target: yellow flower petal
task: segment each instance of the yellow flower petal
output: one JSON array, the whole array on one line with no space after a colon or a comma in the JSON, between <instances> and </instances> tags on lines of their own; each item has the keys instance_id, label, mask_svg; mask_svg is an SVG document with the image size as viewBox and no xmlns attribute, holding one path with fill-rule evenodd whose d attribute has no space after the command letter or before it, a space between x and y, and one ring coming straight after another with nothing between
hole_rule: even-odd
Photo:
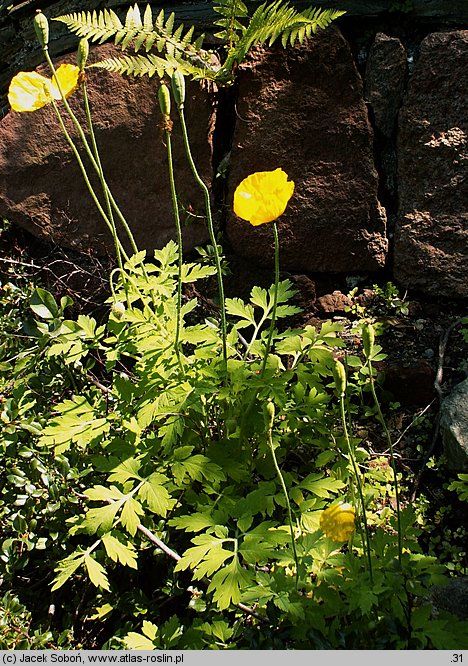
<instances>
[{"instance_id":1,"label":"yellow flower petal","mask_svg":"<svg viewBox=\"0 0 468 666\"><path fill-rule=\"evenodd\" d=\"M20 72L11 81L8 94L8 99L12 109L19 112L30 112L41 108L50 102L53 94L51 80L35 72Z\"/></svg>"},{"instance_id":2,"label":"yellow flower petal","mask_svg":"<svg viewBox=\"0 0 468 666\"><path fill-rule=\"evenodd\" d=\"M8 99L12 109L19 112L29 112L37 110L50 103L52 99L61 100L61 95L56 82L58 82L65 98L74 93L78 85L78 81L80 70L76 65L64 64L58 67L56 75L52 80L43 76L36 72L21 72L13 78L10 84L8 95Z\"/></svg>"},{"instance_id":3,"label":"yellow flower petal","mask_svg":"<svg viewBox=\"0 0 468 666\"><path fill-rule=\"evenodd\" d=\"M58 89L57 81L63 93L66 98L75 92L78 86L80 70L78 66L70 64L61 64L56 71L56 77L52 77L53 95L55 99L61 99L60 91Z\"/></svg>"},{"instance_id":4,"label":"yellow flower petal","mask_svg":"<svg viewBox=\"0 0 468 666\"><path fill-rule=\"evenodd\" d=\"M259 172L250 175L241 182L234 193L234 211L237 216L249 222L254 226L274 221L283 214L294 191L294 181L288 181L288 175L279 168L273 171Z\"/></svg>"},{"instance_id":5,"label":"yellow flower petal","mask_svg":"<svg viewBox=\"0 0 468 666\"><path fill-rule=\"evenodd\" d=\"M326 536L337 542L347 542L355 530L355 509L348 503L340 503L340 504L330 507L323 511L320 518L320 527Z\"/></svg>"}]
</instances>

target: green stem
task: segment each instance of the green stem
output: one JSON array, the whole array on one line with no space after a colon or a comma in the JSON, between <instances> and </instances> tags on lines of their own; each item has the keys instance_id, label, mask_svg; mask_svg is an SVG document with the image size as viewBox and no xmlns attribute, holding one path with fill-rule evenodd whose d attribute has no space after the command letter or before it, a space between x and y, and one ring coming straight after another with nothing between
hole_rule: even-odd
<instances>
[{"instance_id":1,"label":"green stem","mask_svg":"<svg viewBox=\"0 0 468 666\"><path fill-rule=\"evenodd\" d=\"M112 234L112 225L100 203L87 174L84 164L74 142L65 126L62 116L55 100L52 100L52 104L63 133L73 152L83 176L83 178L93 200L98 210Z\"/></svg>"},{"instance_id":2,"label":"green stem","mask_svg":"<svg viewBox=\"0 0 468 666\"><path fill-rule=\"evenodd\" d=\"M265 371L270 350L276 322L276 317L278 296L279 274L279 239L276 221L273 222L275 253L275 277L272 309L270 327L260 374L260 377L263 377ZM257 390L255 390L242 417L240 429L240 439L243 441L245 426L248 417L257 397ZM253 337L245 356L247 356L253 343ZM258 326L254 332L254 336L256 336L258 330Z\"/></svg>"},{"instance_id":3,"label":"green stem","mask_svg":"<svg viewBox=\"0 0 468 666\"><path fill-rule=\"evenodd\" d=\"M397 515L398 550L398 559L401 566L402 560L402 538L401 515L400 497L396 463L394 455L394 449L392 441L386 422L384 418L376 392L373 377L373 372L371 359L368 356L367 361L367 365L369 372L370 384L372 396L378 412L379 419L383 427L389 448L391 461L394 477L396 503Z\"/></svg>"},{"instance_id":4,"label":"green stem","mask_svg":"<svg viewBox=\"0 0 468 666\"><path fill-rule=\"evenodd\" d=\"M272 427L269 427L267 431L267 437L276 471L281 484L287 506L292 548L296 567L296 591L298 587L299 573L299 565L294 533L292 512L289 499L286 485L277 460L274 448L272 436Z\"/></svg>"},{"instance_id":5,"label":"green stem","mask_svg":"<svg viewBox=\"0 0 468 666\"><path fill-rule=\"evenodd\" d=\"M340 394L340 411L342 426L346 441L350 460L351 460L355 477L360 500L366 539L366 548L371 585L373 583L373 573L371 555L369 531L367 521L365 504L360 477L360 475L350 441L346 417L344 395Z\"/></svg>"},{"instance_id":6,"label":"green stem","mask_svg":"<svg viewBox=\"0 0 468 666\"><path fill-rule=\"evenodd\" d=\"M220 304L222 339L222 346L224 373L227 374L227 332L225 306L224 290L221 265L213 223L211 209L210 195L208 188L200 176L197 169L192 156L188 135L185 119L184 106L179 104L178 109L181 125L184 145L190 167L194 177L203 193L206 213L208 230L213 249L217 274Z\"/></svg>"},{"instance_id":7,"label":"green stem","mask_svg":"<svg viewBox=\"0 0 468 666\"><path fill-rule=\"evenodd\" d=\"M263 377L267 363L273 337L276 321L276 317L278 296L279 274L279 241L277 225L276 221L273 222L274 239L275 261L275 278L272 310L271 319L268 337L262 365L261 369L260 376Z\"/></svg>"},{"instance_id":8,"label":"green stem","mask_svg":"<svg viewBox=\"0 0 468 666\"><path fill-rule=\"evenodd\" d=\"M181 365L180 352L180 338L181 318L182 296L182 278L183 256L183 246L182 233L180 219L174 174L172 151L171 134L167 129L165 133L168 164L168 169L171 195L174 218L176 227L178 250L178 274L177 297L177 316L175 338L175 350L180 365Z\"/></svg>"},{"instance_id":9,"label":"green stem","mask_svg":"<svg viewBox=\"0 0 468 666\"><path fill-rule=\"evenodd\" d=\"M62 98L65 108L77 130L84 147L93 167L99 176L99 167L89 145L80 123L71 108L62 90L59 82L56 76L56 71L53 63L51 59L47 48L44 48L43 51L51 72L55 77L55 81ZM129 226L114 199L105 178L102 179L103 185L108 193L109 199L127 234L134 253L138 253L138 248L135 242L134 237ZM148 282L148 277L145 268L142 263L142 270Z\"/></svg>"},{"instance_id":10,"label":"green stem","mask_svg":"<svg viewBox=\"0 0 468 666\"><path fill-rule=\"evenodd\" d=\"M112 227L112 232L114 239L118 264L123 273L122 255L127 262L129 258L120 242L118 240L118 236L113 215L112 207L110 202L108 188L106 187L102 165L96 140L94 130L87 91L86 81L84 78L82 86L84 104L88 127L91 139L92 150L97 164L99 177L104 195L107 210L107 214Z\"/></svg>"}]
</instances>

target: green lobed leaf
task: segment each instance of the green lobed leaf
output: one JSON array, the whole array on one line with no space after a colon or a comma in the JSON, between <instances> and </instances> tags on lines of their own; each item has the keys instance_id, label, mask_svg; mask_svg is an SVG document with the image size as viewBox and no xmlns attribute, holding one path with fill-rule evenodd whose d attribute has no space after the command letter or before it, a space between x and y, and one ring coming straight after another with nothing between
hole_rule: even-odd
<instances>
[{"instance_id":1,"label":"green lobed leaf","mask_svg":"<svg viewBox=\"0 0 468 666\"><path fill-rule=\"evenodd\" d=\"M232 604L239 604L242 591L253 583L253 574L242 567L236 554L231 563L215 573L208 588L208 592L213 592L213 599L220 610L225 610Z\"/></svg>"},{"instance_id":2,"label":"green lobed leaf","mask_svg":"<svg viewBox=\"0 0 468 666\"><path fill-rule=\"evenodd\" d=\"M104 535L101 540L106 550L107 555L114 561L134 569L137 569L137 558L134 546L129 542L125 545L120 540L108 533Z\"/></svg>"},{"instance_id":3,"label":"green lobed leaf","mask_svg":"<svg viewBox=\"0 0 468 666\"><path fill-rule=\"evenodd\" d=\"M96 587L100 587L108 592L110 590L109 583L107 577L106 572L103 566L98 562L90 555L87 552L84 557L84 563L86 567L90 580Z\"/></svg>"}]
</instances>

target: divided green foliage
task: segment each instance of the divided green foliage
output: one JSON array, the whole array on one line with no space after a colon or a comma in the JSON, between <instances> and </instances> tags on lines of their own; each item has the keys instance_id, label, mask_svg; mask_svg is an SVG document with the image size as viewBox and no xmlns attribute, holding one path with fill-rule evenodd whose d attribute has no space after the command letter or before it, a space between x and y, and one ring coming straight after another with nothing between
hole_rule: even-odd
<instances>
[{"instance_id":1,"label":"divided green foliage","mask_svg":"<svg viewBox=\"0 0 468 666\"><path fill-rule=\"evenodd\" d=\"M163 9L155 17L149 4L142 15L137 4L129 8L124 22L111 10L74 12L54 19L65 24L70 31L81 37L101 43L111 39L124 50L131 46L135 54L107 59L89 66L103 68L109 71L132 76L158 76L171 75L175 69L195 79L212 80L221 85L233 84L235 70L238 64L243 61L251 48L257 45L272 45L280 39L283 47L300 43L344 14L341 10L321 9L312 7L300 12L281 0L271 3L265 2L258 6L250 18L245 4L240 0L219 0L212 9L221 17L214 22L221 30L216 33L216 37L224 42L226 50L225 61L219 65L217 57L202 49L204 35L195 38L193 26L184 33L183 23L176 26L174 12L166 18ZM149 52L154 48L160 55ZM145 49L145 55L138 53Z\"/></svg>"},{"instance_id":2,"label":"divided green foliage","mask_svg":"<svg viewBox=\"0 0 468 666\"><path fill-rule=\"evenodd\" d=\"M273 289L252 288L249 303L237 298L225 301L229 317L227 380L222 381L221 336L216 321L201 317L196 299L184 301L180 335L182 346L179 360L174 349L175 294L177 287L177 247L172 241L146 262L148 283L135 256L124 267L133 276L130 285L114 284L115 297L126 306L101 326L88 316L65 320L65 306L43 290L32 293L33 343L40 351L40 360L29 359L28 373L39 363L44 371L50 365L75 381L61 381L49 413L39 418L36 409L46 404L38 387L25 389L18 377L2 410L8 506L0 507L0 519L6 528L1 555L10 578L31 564L28 553L44 549L45 578L53 593L78 599L86 589L89 621L119 626L105 647L141 649L309 648L462 649L465 630L462 621L429 615L425 600L430 586L443 581L444 567L421 553L413 512L402 512L404 559L398 564L391 470L385 458L372 459L357 430L350 436L364 488L374 574L371 580L360 534L362 517L347 546L333 541L319 529L323 510L343 500L357 505L353 471L341 425L333 373L336 355L344 357L341 323L324 321L320 328L274 330L266 372L261 374L266 334L273 308ZM356 354L347 357L349 414L352 420L372 418L361 414L370 376L365 360ZM269 400L276 405L271 440L291 504L294 553L284 492L276 471L266 433L264 405ZM298 313L291 284L287 279L278 286L278 322ZM182 266L183 283L212 276L212 268L191 263ZM252 606L261 617L246 621L245 607ZM157 615L154 609L167 606L178 614ZM373 360L383 357L380 345L373 344ZM89 382L89 369L99 370L99 381ZM463 477L452 486L463 495ZM144 305L155 297L154 310ZM144 571L156 572L146 580Z\"/></svg>"}]
</instances>

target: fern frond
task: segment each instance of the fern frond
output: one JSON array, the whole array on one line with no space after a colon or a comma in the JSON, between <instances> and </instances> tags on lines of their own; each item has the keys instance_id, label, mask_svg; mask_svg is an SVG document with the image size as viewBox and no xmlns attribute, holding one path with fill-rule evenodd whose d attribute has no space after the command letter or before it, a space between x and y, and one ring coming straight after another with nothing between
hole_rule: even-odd
<instances>
[{"instance_id":1,"label":"fern frond","mask_svg":"<svg viewBox=\"0 0 468 666\"><path fill-rule=\"evenodd\" d=\"M217 0L217 4L215 4L213 8L222 18L215 21L214 24L224 29L215 34L215 36L225 41L230 49L239 40L240 36L245 29L238 19L248 17L248 9L242 0Z\"/></svg>"},{"instance_id":2,"label":"fern frond","mask_svg":"<svg viewBox=\"0 0 468 666\"><path fill-rule=\"evenodd\" d=\"M81 38L85 37L90 40L102 43L114 35L124 27L121 22L115 11L104 9L99 15L96 11L90 12L83 11L58 17L53 20L64 22L69 30Z\"/></svg>"},{"instance_id":3,"label":"fern frond","mask_svg":"<svg viewBox=\"0 0 468 666\"><path fill-rule=\"evenodd\" d=\"M156 75L161 78L166 74L170 77L176 68L183 74L191 77L196 80L204 79L215 80L217 72L207 67L195 65L188 61L183 60L167 54L165 59L153 54L144 55L125 56L105 59L90 66L104 69L108 71L125 75L136 77L148 76L150 78Z\"/></svg>"},{"instance_id":4,"label":"fern frond","mask_svg":"<svg viewBox=\"0 0 468 666\"><path fill-rule=\"evenodd\" d=\"M248 52L253 46L266 44L270 47L280 37L284 47L289 42L293 47L296 42L302 43L304 39L310 37L320 28L324 29L333 21L344 14L345 11L329 9L323 10L312 7L300 13L288 4L278 0L273 3L265 2L257 8L237 44L234 53L229 54L230 59L239 62L243 60Z\"/></svg>"},{"instance_id":5,"label":"fern frond","mask_svg":"<svg viewBox=\"0 0 468 666\"><path fill-rule=\"evenodd\" d=\"M162 9L154 20L150 4L146 7L143 17L137 4L128 9L124 25L114 11L106 9L99 13L82 11L61 16L54 19L65 24L70 31L80 37L85 37L91 41L101 43L113 38L115 45L120 45L123 51L132 43L136 54L143 46L147 54L154 45L159 52L166 50L172 54L183 53L195 55L199 52L204 39L204 34L193 41L194 27L190 27L185 33L183 23L174 30L175 16L173 12L166 18Z\"/></svg>"}]
</instances>

